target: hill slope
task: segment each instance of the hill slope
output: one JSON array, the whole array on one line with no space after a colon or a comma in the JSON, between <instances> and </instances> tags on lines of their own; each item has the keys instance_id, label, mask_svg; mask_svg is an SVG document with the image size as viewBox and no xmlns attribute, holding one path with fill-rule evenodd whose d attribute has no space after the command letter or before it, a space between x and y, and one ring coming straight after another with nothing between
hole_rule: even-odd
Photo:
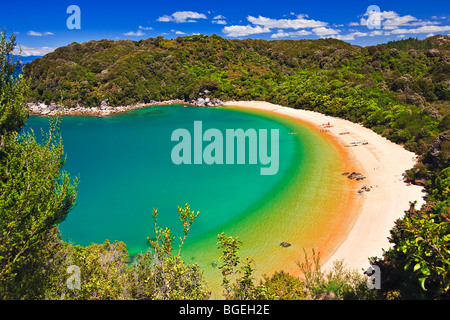
<instances>
[{"instance_id":1,"label":"hill slope","mask_svg":"<svg viewBox=\"0 0 450 320\"><path fill-rule=\"evenodd\" d=\"M230 40L215 35L179 37L175 40L166 40L162 37L136 41L127 40L115 41L105 40L82 43L72 43L26 65L24 74L32 79L29 100L33 102L61 102L67 106L97 106L107 98L111 106L126 105L154 100L184 99L189 100L197 98L200 91L209 90L211 97L223 99L264 100L292 107L311 109L362 123L397 142L410 144L414 151L424 151L420 141L431 139L438 134L437 125L449 114L450 86L450 60L448 36L436 36L422 41L411 39L392 42L387 44L362 48L335 39L270 41L262 40Z\"/></svg>"},{"instance_id":2,"label":"hill slope","mask_svg":"<svg viewBox=\"0 0 450 320\"><path fill-rule=\"evenodd\" d=\"M378 263L383 266L383 275L386 279L386 296L411 291L410 282L419 292L416 297L424 295L419 283L431 283L431 289L425 294L433 298L450 294L449 270L450 252L448 242L450 226L450 81L450 36L434 36L421 41L413 38L362 48L335 39L270 41L260 40L227 40L214 35L181 37L174 40L166 40L161 37L137 41L92 41L80 44L72 43L26 65L24 74L31 79L31 91L27 100L35 102L61 102L67 106L83 105L96 106L106 99L114 106L159 100L180 99L191 100L197 98L200 92L209 91L210 97L224 99L261 100L292 107L312 110L358 122L421 156L418 164L406 173L408 180L425 185L429 194L427 205L421 210L410 209L404 219L397 222L391 233L393 246ZM433 238L446 240L435 244Z\"/></svg>"}]
</instances>

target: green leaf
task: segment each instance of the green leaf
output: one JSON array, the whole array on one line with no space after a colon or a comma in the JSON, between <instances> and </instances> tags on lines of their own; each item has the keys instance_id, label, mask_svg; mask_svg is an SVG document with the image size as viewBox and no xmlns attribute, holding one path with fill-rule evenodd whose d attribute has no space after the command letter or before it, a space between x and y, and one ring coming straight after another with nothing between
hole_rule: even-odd
<instances>
[{"instance_id":1,"label":"green leaf","mask_svg":"<svg viewBox=\"0 0 450 320\"><path fill-rule=\"evenodd\" d=\"M420 269L421 267L420 263L418 263L414 266L413 270L414 272Z\"/></svg>"},{"instance_id":2,"label":"green leaf","mask_svg":"<svg viewBox=\"0 0 450 320\"><path fill-rule=\"evenodd\" d=\"M428 290L425 288L425 282L428 277L421 277L423 278L419 278L420 283L423 290L426 291Z\"/></svg>"},{"instance_id":3,"label":"green leaf","mask_svg":"<svg viewBox=\"0 0 450 320\"><path fill-rule=\"evenodd\" d=\"M425 267L421 268L421 273L428 276L431 274L429 269L427 268L429 267Z\"/></svg>"}]
</instances>

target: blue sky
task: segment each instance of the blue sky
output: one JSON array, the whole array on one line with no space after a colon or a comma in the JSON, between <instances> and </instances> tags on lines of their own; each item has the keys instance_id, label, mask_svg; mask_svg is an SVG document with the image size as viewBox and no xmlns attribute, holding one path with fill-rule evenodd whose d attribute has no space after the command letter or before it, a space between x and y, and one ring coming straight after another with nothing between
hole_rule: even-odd
<instances>
[{"instance_id":1,"label":"blue sky","mask_svg":"<svg viewBox=\"0 0 450 320\"><path fill-rule=\"evenodd\" d=\"M16 33L24 55L42 55L59 47L75 42L105 39L127 39L138 40L161 35L167 38L196 34L216 34L226 38L235 39L254 38L271 40L282 39L314 39L332 37L363 46L411 37L422 39L430 35L441 34L450 34L450 0L404 1L327 1L323 0L299 1L274 0L268 1L244 1L230 0L218 2L201 0L189 1L138 1L134 0L120 1L83 0L59 1L39 0L1 3L0 26ZM71 14L67 14L67 8L71 5L77 5L81 12L81 29L68 30L67 21ZM370 5L375 5L380 9L376 16L371 16L366 12ZM370 27L370 19L375 22L376 28Z\"/></svg>"}]
</instances>

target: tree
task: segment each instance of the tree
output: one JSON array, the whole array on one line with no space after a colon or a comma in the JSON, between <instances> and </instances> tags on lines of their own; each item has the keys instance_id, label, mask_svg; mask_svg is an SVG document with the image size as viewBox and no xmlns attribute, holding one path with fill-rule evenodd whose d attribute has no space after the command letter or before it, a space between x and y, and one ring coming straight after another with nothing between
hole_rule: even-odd
<instances>
[{"instance_id":1,"label":"tree","mask_svg":"<svg viewBox=\"0 0 450 320\"><path fill-rule=\"evenodd\" d=\"M18 135L28 117L23 101L28 86L22 76L14 75L13 71L16 67L12 55L16 42L13 34L8 42L4 33L0 33L1 62L0 77L0 136L1 140L0 161L0 297L4 299L28 299L43 298L53 270L49 266L51 259L59 250L58 231L57 225L65 219L75 202L77 182L72 183L69 175L61 171L64 164L62 141L57 129L58 121L52 123L52 128L41 144L37 142L32 132Z\"/></svg>"},{"instance_id":2,"label":"tree","mask_svg":"<svg viewBox=\"0 0 450 320\"><path fill-rule=\"evenodd\" d=\"M16 38L13 33L7 41L6 32L0 32L0 117L0 151L1 151L7 137L20 130L26 122L28 116L25 108L23 108L24 96L28 89L28 85L21 75L17 75L16 70L21 66L19 59L14 61L13 51L16 45Z\"/></svg>"},{"instance_id":3,"label":"tree","mask_svg":"<svg viewBox=\"0 0 450 320\"><path fill-rule=\"evenodd\" d=\"M268 299L267 290L263 283L256 285L254 275L253 261L247 257L243 263L238 255L242 242L236 237L228 236L224 233L221 233L218 237L218 248L222 250L222 254L220 258L223 263L218 267L221 269L223 277L222 286L224 290L223 296L224 294L225 299L232 300Z\"/></svg>"},{"instance_id":4,"label":"tree","mask_svg":"<svg viewBox=\"0 0 450 320\"><path fill-rule=\"evenodd\" d=\"M411 203L410 209L405 212L405 216L397 221L395 226L391 231L390 241L394 246L384 254L384 260L376 261L383 273L382 286L386 288L386 295L406 299L432 299L447 298L450 294L450 222L449 206L450 202L447 198L446 202L428 203L420 210L414 208L415 204Z\"/></svg>"},{"instance_id":5,"label":"tree","mask_svg":"<svg viewBox=\"0 0 450 320\"><path fill-rule=\"evenodd\" d=\"M184 208L178 207L179 216L183 226L183 237L178 238L180 241L177 254L173 254L174 248L174 237L168 228L163 229L157 225L157 210L153 209L154 231L154 238L147 238L152 249L142 254L139 254L132 266L129 270L130 274L130 284L131 295L134 299L157 300L184 300L205 299L209 298L210 293L206 288L206 284L201 270L198 264L187 264L181 258L181 251L189 232L190 227L200 213L191 211L189 205L185 204Z\"/></svg>"}]
</instances>

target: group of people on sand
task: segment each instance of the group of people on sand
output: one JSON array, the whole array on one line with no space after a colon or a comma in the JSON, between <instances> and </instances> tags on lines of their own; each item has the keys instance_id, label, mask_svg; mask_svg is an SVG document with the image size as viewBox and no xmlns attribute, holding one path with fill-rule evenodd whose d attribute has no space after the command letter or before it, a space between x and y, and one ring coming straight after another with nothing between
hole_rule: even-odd
<instances>
[{"instance_id":1,"label":"group of people on sand","mask_svg":"<svg viewBox=\"0 0 450 320\"><path fill-rule=\"evenodd\" d=\"M329 128L333 127L330 123L330 122L326 123L320 125L325 128ZM328 132L331 130L325 129L320 129L320 132L325 132L323 133Z\"/></svg>"}]
</instances>

